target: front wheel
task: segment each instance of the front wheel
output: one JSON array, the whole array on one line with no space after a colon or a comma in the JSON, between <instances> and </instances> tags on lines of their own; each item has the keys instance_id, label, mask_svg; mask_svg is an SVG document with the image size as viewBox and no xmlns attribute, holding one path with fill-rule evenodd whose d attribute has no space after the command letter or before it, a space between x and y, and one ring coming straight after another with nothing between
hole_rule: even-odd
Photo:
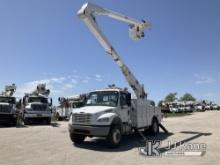
<instances>
[{"instance_id":1,"label":"front wheel","mask_svg":"<svg viewBox=\"0 0 220 165\"><path fill-rule=\"evenodd\" d=\"M78 134L70 133L70 137L71 141L77 144L83 143L83 142L85 138L85 136L83 135Z\"/></svg>"},{"instance_id":2,"label":"front wheel","mask_svg":"<svg viewBox=\"0 0 220 165\"><path fill-rule=\"evenodd\" d=\"M157 119L153 119L152 124L150 127L150 133L151 135L155 135L159 133L159 125Z\"/></svg>"},{"instance_id":3,"label":"front wheel","mask_svg":"<svg viewBox=\"0 0 220 165\"><path fill-rule=\"evenodd\" d=\"M30 123L28 119L24 119L24 121L23 119L24 125L28 125Z\"/></svg>"},{"instance_id":4,"label":"front wheel","mask_svg":"<svg viewBox=\"0 0 220 165\"><path fill-rule=\"evenodd\" d=\"M119 126L117 125L115 125L111 127L109 134L107 138L107 143L109 147L114 148L118 147L120 144L122 137L121 130Z\"/></svg>"},{"instance_id":5,"label":"front wheel","mask_svg":"<svg viewBox=\"0 0 220 165\"><path fill-rule=\"evenodd\" d=\"M62 121L62 117L60 117L59 113L56 114L56 118L58 121Z\"/></svg>"},{"instance_id":6,"label":"front wheel","mask_svg":"<svg viewBox=\"0 0 220 165\"><path fill-rule=\"evenodd\" d=\"M46 120L46 124L49 125L51 124L51 118L49 118Z\"/></svg>"},{"instance_id":7,"label":"front wheel","mask_svg":"<svg viewBox=\"0 0 220 165\"><path fill-rule=\"evenodd\" d=\"M17 120L18 119L14 118L13 119L12 118L10 122L9 120L9 125L10 127L17 126Z\"/></svg>"}]
</instances>

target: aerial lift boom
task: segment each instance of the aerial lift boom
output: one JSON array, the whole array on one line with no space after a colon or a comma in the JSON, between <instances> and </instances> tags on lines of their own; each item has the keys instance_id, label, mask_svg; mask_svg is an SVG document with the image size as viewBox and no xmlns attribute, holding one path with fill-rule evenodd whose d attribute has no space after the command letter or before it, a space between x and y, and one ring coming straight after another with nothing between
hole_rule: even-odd
<instances>
[{"instance_id":1,"label":"aerial lift boom","mask_svg":"<svg viewBox=\"0 0 220 165\"><path fill-rule=\"evenodd\" d=\"M120 68L122 72L129 84L132 89L133 89L137 99L142 98L146 98L147 94L145 93L144 86L141 84L139 82L132 73L129 69L123 62L113 47L102 32L98 26L96 19L96 15L101 15L106 16L129 24L129 36L134 40L138 40L144 37L144 30L149 27L149 24L145 21L144 20L140 21L133 19L119 13L109 10L106 9L93 4L87 3L82 6L82 7L78 12L78 14L102 46L108 54L110 54L113 59Z\"/></svg>"},{"instance_id":2,"label":"aerial lift boom","mask_svg":"<svg viewBox=\"0 0 220 165\"><path fill-rule=\"evenodd\" d=\"M35 96L39 95L48 97L50 93L50 90L48 89L46 89L46 84L45 83L41 83L39 84L38 84L36 89L32 92L31 93L27 93L24 95L29 96Z\"/></svg>"},{"instance_id":3,"label":"aerial lift boom","mask_svg":"<svg viewBox=\"0 0 220 165\"><path fill-rule=\"evenodd\" d=\"M16 87L15 84L11 84L13 85L9 85L5 86L5 91L2 92L2 95L8 97L12 97L12 96L15 92L16 91Z\"/></svg>"}]
</instances>

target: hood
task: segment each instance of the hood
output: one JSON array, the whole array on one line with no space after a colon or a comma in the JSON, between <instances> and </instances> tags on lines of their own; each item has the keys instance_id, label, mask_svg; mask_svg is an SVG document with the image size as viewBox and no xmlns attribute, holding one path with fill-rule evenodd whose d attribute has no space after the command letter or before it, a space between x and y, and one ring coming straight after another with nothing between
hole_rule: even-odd
<instances>
[{"instance_id":1,"label":"hood","mask_svg":"<svg viewBox=\"0 0 220 165\"><path fill-rule=\"evenodd\" d=\"M75 113L88 113L93 114L109 110L114 109L115 109L115 107L105 106L87 106L79 108L73 110L72 112Z\"/></svg>"}]
</instances>

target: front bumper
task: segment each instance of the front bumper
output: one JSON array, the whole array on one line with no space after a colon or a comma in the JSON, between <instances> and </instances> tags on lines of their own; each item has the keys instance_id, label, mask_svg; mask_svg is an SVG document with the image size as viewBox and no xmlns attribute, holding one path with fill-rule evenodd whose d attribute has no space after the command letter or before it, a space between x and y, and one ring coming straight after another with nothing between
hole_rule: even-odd
<instances>
[{"instance_id":1,"label":"front bumper","mask_svg":"<svg viewBox=\"0 0 220 165\"><path fill-rule=\"evenodd\" d=\"M24 118L51 118L51 114L24 114Z\"/></svg>"},{"instance_id":2,"label":"front bumper","mask_svg":"<svg viewBox=\"0 0 220 165\"><path fill-rule=\"evenodd\" d=\"M89 136L105 137L109 134L110 126L98 125L90 126L92 125L81 125L73 124L69 124L69 132L72 133L81 134Z\"/></svg>"},{"instance_id":3,"label":"front bumper","mask_svg":"<svg viewBox=\"0 0 220 165\"><path fill-rule=\"evenodd\" d=\"M0 122L9 122L13 121L17 119L17 115L15 114L0 114Z\"/></svg>"}]
</instances>

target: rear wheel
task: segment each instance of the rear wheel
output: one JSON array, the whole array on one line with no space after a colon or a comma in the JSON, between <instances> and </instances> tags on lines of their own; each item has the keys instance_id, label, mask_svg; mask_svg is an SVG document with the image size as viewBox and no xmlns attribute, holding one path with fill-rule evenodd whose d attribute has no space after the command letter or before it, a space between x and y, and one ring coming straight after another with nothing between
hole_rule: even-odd
<instances>
[{"instance_id":1,"label":"rear wheel","mask_svg":"<svg viewBox=\"0 0 220 165\"><path fill-rule=\"evenodd\" d=\"M70 132L70 137L71 141L77 144L83 143L84 140L86 136L84 135L77 134L71 133Z\"/></svg>"},{"instance_id":2,"label":"rear wheel","mask_svg":"<svg viewBox=\"0 0 220 165\"><path fill-rule=\"evenodd\" d=\"M118 147L120 145L122 137L121 130L119 125L113 125L110 130L109 134L107 138L107 143L109 147L114 148Z\"/></svg>"},{"instance_id":3,"label":"rear wheel","mask_svg":"<svg viewBox=\"0 0 220 165\"><path fill-rule=\"evenodd\" d=\"M157 119L154 118L152 122L152 125L150 127L150 133L151 135L155 135L159 133L159 125Z\"/></svg>"}]
</instances>

